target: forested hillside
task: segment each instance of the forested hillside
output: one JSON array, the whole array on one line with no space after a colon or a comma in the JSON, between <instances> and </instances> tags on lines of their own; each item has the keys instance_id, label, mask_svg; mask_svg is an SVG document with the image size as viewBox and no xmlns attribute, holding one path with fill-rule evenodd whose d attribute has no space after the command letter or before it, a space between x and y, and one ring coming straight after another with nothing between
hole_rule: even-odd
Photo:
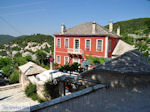
<instances>
[{"instance_id":1,"label":"forested hillside","mask_svg":"<svg viewBox=\"0 0 150 112\"><path fill-rule=\"evenodd\" d=\"M42 50L47 53L51 53L49 55L52 53L53 55L53 47L54 49L53 42L53 37L49 35L36 34L36 35L25 36L17 37L15 39L8 42L0 45L0 56L5 57L13 57L18 53L19 53L24 56L25 54L25 56L30 54L31 56L31 54L35 54L37 51Z\"/></svg>"},{"instance_id":2,"label":"forested hillside","mask_svg":"<svg viewBox=\"0 0 150 112\"><path fill-rule=\"evenodd\" d=\"M8 35L0 35L0 44L11 41L11 40L15 39L15 37Z\"/></svg>"},{"instance_id":3,"label":"forested hillside","mask_svg":"<svg viewBox=\"0 0 150 112\"><path fill-rule=\"evenodd\" d=\"M113 24L114 31L116 32L117 29L120 25L121 31L121 35L126 36L128 34L136 34L141 35L142 34L146 34L150 32L149 30L150 24L150 18L139 18L137 19L132 19L130 20L117 22ZM105 27L108 28L108 25Z\"/></svg>"}]
</instances>

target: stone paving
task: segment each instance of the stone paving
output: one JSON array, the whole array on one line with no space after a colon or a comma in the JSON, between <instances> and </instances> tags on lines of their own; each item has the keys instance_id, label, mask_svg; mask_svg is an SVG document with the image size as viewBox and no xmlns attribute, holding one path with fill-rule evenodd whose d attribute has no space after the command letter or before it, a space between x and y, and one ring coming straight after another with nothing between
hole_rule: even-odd
<instances>
[{"instance_id":1,"label":"stone paving","mask_svg":"<svg viewBox=\"0 0 150 112\"><path fill-rule=\"evenodd\" d=\"M34 106L32 105L40 104L36 101L34 101L30 98L26 97L26 96L23 90L21 89L23 88L13 88L15 89L3 90L5 91L0 91L0 111L3 111L1 109L2 103L4 105L5 103L5 105L9 104L13 105L11 104L16 105L21 104L25 104L29 106Z\"/></svg>"}]
</instances>

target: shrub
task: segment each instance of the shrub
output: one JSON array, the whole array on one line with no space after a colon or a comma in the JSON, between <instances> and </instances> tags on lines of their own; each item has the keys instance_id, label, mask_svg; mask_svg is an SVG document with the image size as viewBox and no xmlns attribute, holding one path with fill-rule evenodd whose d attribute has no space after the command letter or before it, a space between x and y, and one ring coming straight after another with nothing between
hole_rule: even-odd
<instances>
[{"instance_id":1,"label":"shrub","mask_svg":"<svg viewBox=\"0 0 150 112\"><path fill-rule=\"evenodd\" d=\"M14 59L15 63L19 66L23 65L27 63L27 61L25 57L18 57Z\"/></svg>"},{"instance_id":2,"label":"shrub","mask_svg":"<svg viewBox=\"0 0 150 112\"><path fill-rule=\"evenodd\" d=\"M19 51L21 50L21 48L17 46L16 46L12 48L12 50Z\"/></svg>"},{"instance_id":3,"label":"shrub","mask_svg":"<svg viewBox=\"0 0 150 112\"><path fill-rule=\"evenodd\" d=\"M36 85L35 85L31 83L30 83L25 90L25 94L29 97L31 97L33 100L37 94L36 92L37 90L36 89Z\"/></svg>"},{"instance_id":4,"label":"shrub","mask_svg":"<svg viewBox=\"0 0 150 112\"><path fill-rule=\"evenodd\" d=\"M14 69L12 65L6 65L8 66L4 66L2 69L2 73L7 77L9 77L12 73Z\"/></svg>"},{"instance_id":5,"label":"shrub","mask_svg":"<svg viewBox=\"0 0 150 112\"><path fill-rule=\"evenodd\" d=\"M0 55L3 56L7 56L7 52L5 51L0 51Z\"/></svg>"},{"instance_id":6,"label":"shrub","mask_svg":"<svg viewBox=\"0 0 150 112\"><path fill-rule=\"evenodd\" d=\"M47 81L44 85L44 90L45 94L44 94L47 99L48 100L53 99L59 97L59 88L57 83L53 83L53 81Z\"/></svg>"},{"instance_id":7,"label":"shrub","mask_svg":"<svg viewBox=\"0 0 150 112\"><path fill-rule=\"evenodd\" d=\"M19 71L17 69L10 77L10 82L11 84L18 83L19 83Z\"/></svg>"},{"instance_id":8,"label":"shrub","mask_svg":"<svg viewBox=\"0 0 150 112\"><path fill-rule=\"evenodd\" d=\"M18 52L13 56L16 57L22 57L22 54L19 52Z\"/></svg>"}]
</instances>

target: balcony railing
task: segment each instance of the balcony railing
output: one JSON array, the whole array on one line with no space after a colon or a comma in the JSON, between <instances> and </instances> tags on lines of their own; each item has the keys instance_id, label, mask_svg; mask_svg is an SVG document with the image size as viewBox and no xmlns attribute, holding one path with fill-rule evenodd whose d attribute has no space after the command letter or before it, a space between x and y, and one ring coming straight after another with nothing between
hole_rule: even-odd
<instances>
[{"instance_id":1,"label":"balcony railing","mask_svg":"<svg viewBox=\"0 0 150 112\"><path fill-rule=\"evenodd\" d=\"M83 50L82 49L78 49L68 48L68 53L73 54L83 54Z\"/></svg>"}]
</instances>

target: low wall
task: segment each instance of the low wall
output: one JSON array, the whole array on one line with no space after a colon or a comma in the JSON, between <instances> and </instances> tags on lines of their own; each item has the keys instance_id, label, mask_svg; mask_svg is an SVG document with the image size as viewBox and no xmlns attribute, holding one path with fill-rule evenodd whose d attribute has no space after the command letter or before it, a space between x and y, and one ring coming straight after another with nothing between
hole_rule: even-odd
<instances>
[{"instance_id":1,"label":"low wall","mask_svg":"<svg viewBox=\"0 0 150 112\"><path fill-rule=\"evenodd\" d=\"M77 92L70 95L58 98L35 106L31 107L31 112L150 112L150 98L149 100L150 92L150 85L141 87L127 88L104 88L104 87L100 85L96 85L98 86L91 87Z\"/></svg>"},{"instance_id":2,"label":"low wall","mask_svg":"<svg viewBox=\"0 0 150 112\"><path fill-rule=\"evenodd\" d=\"M88 94L92 92L97 90L98 89L104 88L105 86L101 84L98 84L98 85L84 89L80 91L73 93L69 95L57 98L53 100L42 103L38 105L32 106L30 109L30 111L34 112L39 111L45 111L46 112L45 109L48 109L49 111L49 108L54 108L55 105L61 104L68 101L69 100L76 98L77 98L86 94ZM63 111L62 109L61 112Z\"/></svg>"},{"instance_id":3,"label":"low wall","mask_svg":"<svg viewBox=\"0 0 150 112\"><path fill-rule=\"evenodd\" d=\"M20 83L16 84L14 84L6 86L4 86L0 87L0 91L8 90L9 89L19 88L23 85Z\"/></svg>"}]
</instances>

